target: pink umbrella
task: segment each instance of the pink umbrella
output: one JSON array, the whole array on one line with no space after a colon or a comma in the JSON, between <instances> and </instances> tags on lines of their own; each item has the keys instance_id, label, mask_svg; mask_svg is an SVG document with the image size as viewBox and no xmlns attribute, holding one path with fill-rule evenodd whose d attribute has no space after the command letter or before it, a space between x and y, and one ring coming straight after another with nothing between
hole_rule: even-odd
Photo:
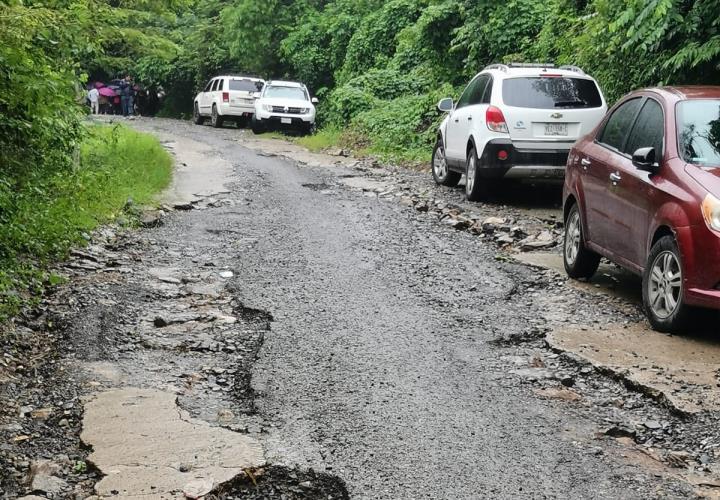
<instances>
[{"instance_id":1,"label":"pink umbrella","mask_svg":"<svg viewBox=\"0 0 720 500\"><path fill-rule=\"evenodd\" d=\"M104 87L106 85L103 83L98 81L96 82L95 82L94 86L99 89L100 88Z\"/></svg>"},{"instance_id":2,"label":"pink umbrella","mask_svg":"<svg viewBox=\"0 0 720 500\"><path fill-rule=\"evenodd\" d=\"M103 96L110 97L112 97L116 95L115 91L107 87L103 87L98 89L99 94Z\"/></svg>"}]
</instances>

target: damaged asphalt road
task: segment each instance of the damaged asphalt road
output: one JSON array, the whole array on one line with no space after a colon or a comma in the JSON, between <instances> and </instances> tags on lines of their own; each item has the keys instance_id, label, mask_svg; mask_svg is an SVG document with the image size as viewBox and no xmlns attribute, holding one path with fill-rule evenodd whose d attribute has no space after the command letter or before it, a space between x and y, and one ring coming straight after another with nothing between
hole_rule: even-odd
<instances>
[{"instance_id":1,"label":"damaged asphalt road","mask_svg":"<svg viewBox=\"0 0 720 500\"><path fill-rule=\"evenodd\" d=\"M18 371L10 384L2 428L2 492L9 497L33 493L56 498L94 494L118 498L194 489L222 498L460 498L690 498L715 492L715 463L720 437L714 412L686 416L583 362L547 347L546 334L561 325L597 329L619 322L638 322L638 308L622 300L571 288L555 272L518 264L497 249L509 242L458 212L450 223L438 221L437 204L459 204L457 191L423 185L426 177L396 170L377 180L373 167L349 160L328 166L254 151L244 131L233 129L216 130L175 121L142 119L133 126L156 133L175 153L179 168L172 194L177 209L144 220L146 230L102 232L63 268L71 280L33 316L17 323L27 335L55 335L52 367L45 362L42 381ZM507 238L530 249L552 247L560 230L552 223L555 207L518 229L526 211L481 205L482 217L514 215ZM137 437L112 441L113 429L146 413L167 415L167 424L146 423L151 439L170 434L164 455L148 459ZM118 446L131 446L134 467L142 467L145 491L132 491L116 472L129 466L117 460ZM34 471L40 459L53 461L42 476L55 490L46 491ZM200 457L193 457L183 436L195 436ZM231 454L209 445L220 441L234 443ZM116 408L117 425L101 414L106 407ZM41 419L31 413L44 408Z\"/></svg>"}]
</instances>

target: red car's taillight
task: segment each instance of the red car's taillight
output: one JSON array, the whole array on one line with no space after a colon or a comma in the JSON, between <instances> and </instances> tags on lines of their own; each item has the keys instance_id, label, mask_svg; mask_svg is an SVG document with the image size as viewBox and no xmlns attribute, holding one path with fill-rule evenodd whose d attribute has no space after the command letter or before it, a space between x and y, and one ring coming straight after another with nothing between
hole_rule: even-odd
<instances>
[{"instance_id":1,"label":"red car's taillight","mask_svg":"<svg viewBox=\"0 0 720 500\"><path fill-rule=\"evenodd\" d=\"M486 121L488 129L495 132L508 133L508 128L503 114L501 110L494 106L489 106L486 112Z\"/></svg>"},{"instance_id":2,"label":"red car's taillight","mask_svg":"<svg viewBox=\"0 0 720 500\"><path fill-rule=\"evenodd\" d=\"M223 102L229 102L229 92L223 92L222 95Z\"/></svg>"}]
</instances>

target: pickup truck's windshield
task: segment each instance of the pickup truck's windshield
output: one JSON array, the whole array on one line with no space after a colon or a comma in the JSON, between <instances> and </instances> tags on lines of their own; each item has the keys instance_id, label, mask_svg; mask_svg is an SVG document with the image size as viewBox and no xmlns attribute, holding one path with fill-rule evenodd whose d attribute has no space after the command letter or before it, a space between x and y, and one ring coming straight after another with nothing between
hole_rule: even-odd
<instances>
[{"instance_id":1,"label":"pickup truck's windshield","mask_svg":"<svg viewBox=\"0 0 720 500\"><path fill-rule=\"evenodd\" d=\"M264 97L269 98L280 98L300 100L309 100L304 89L297 87L273 86L267 86L265 92Z\"/></svg>"},{"instance_id":2,"label":"pickup truck's windshield","mask_svg":"<svg viewBox=\"0 0 720 500\"><path fill-rule=\"evenodd\" d=\"M720 100L698 100L681 101L677 106L677 116L678 140L681 157L687 162L703 167L720 167Z\"/></svg>"}]
</instances>

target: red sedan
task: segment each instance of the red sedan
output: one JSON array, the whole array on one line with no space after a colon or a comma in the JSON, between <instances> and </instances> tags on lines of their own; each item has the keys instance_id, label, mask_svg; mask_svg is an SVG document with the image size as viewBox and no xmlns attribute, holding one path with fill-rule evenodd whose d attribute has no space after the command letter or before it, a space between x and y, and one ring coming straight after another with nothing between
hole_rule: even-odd
<instances>
[{"instance_id":1,"label":"red sedan","mask_svg":"<svg viewBox=\"0 0 720 500\"><path fill-rule=\"evenodd\" d=\"M693 307L720 308L720 87L664 87L636 91L622 98L610 111L596 129L575 144L569 155L564 190L565 241L564 262L567 273L574 278L589 278L596 272L601 255L642 277L643 304L652 326L659 331L675 331L687 326Z\"/></svg>"}]
</instances>

